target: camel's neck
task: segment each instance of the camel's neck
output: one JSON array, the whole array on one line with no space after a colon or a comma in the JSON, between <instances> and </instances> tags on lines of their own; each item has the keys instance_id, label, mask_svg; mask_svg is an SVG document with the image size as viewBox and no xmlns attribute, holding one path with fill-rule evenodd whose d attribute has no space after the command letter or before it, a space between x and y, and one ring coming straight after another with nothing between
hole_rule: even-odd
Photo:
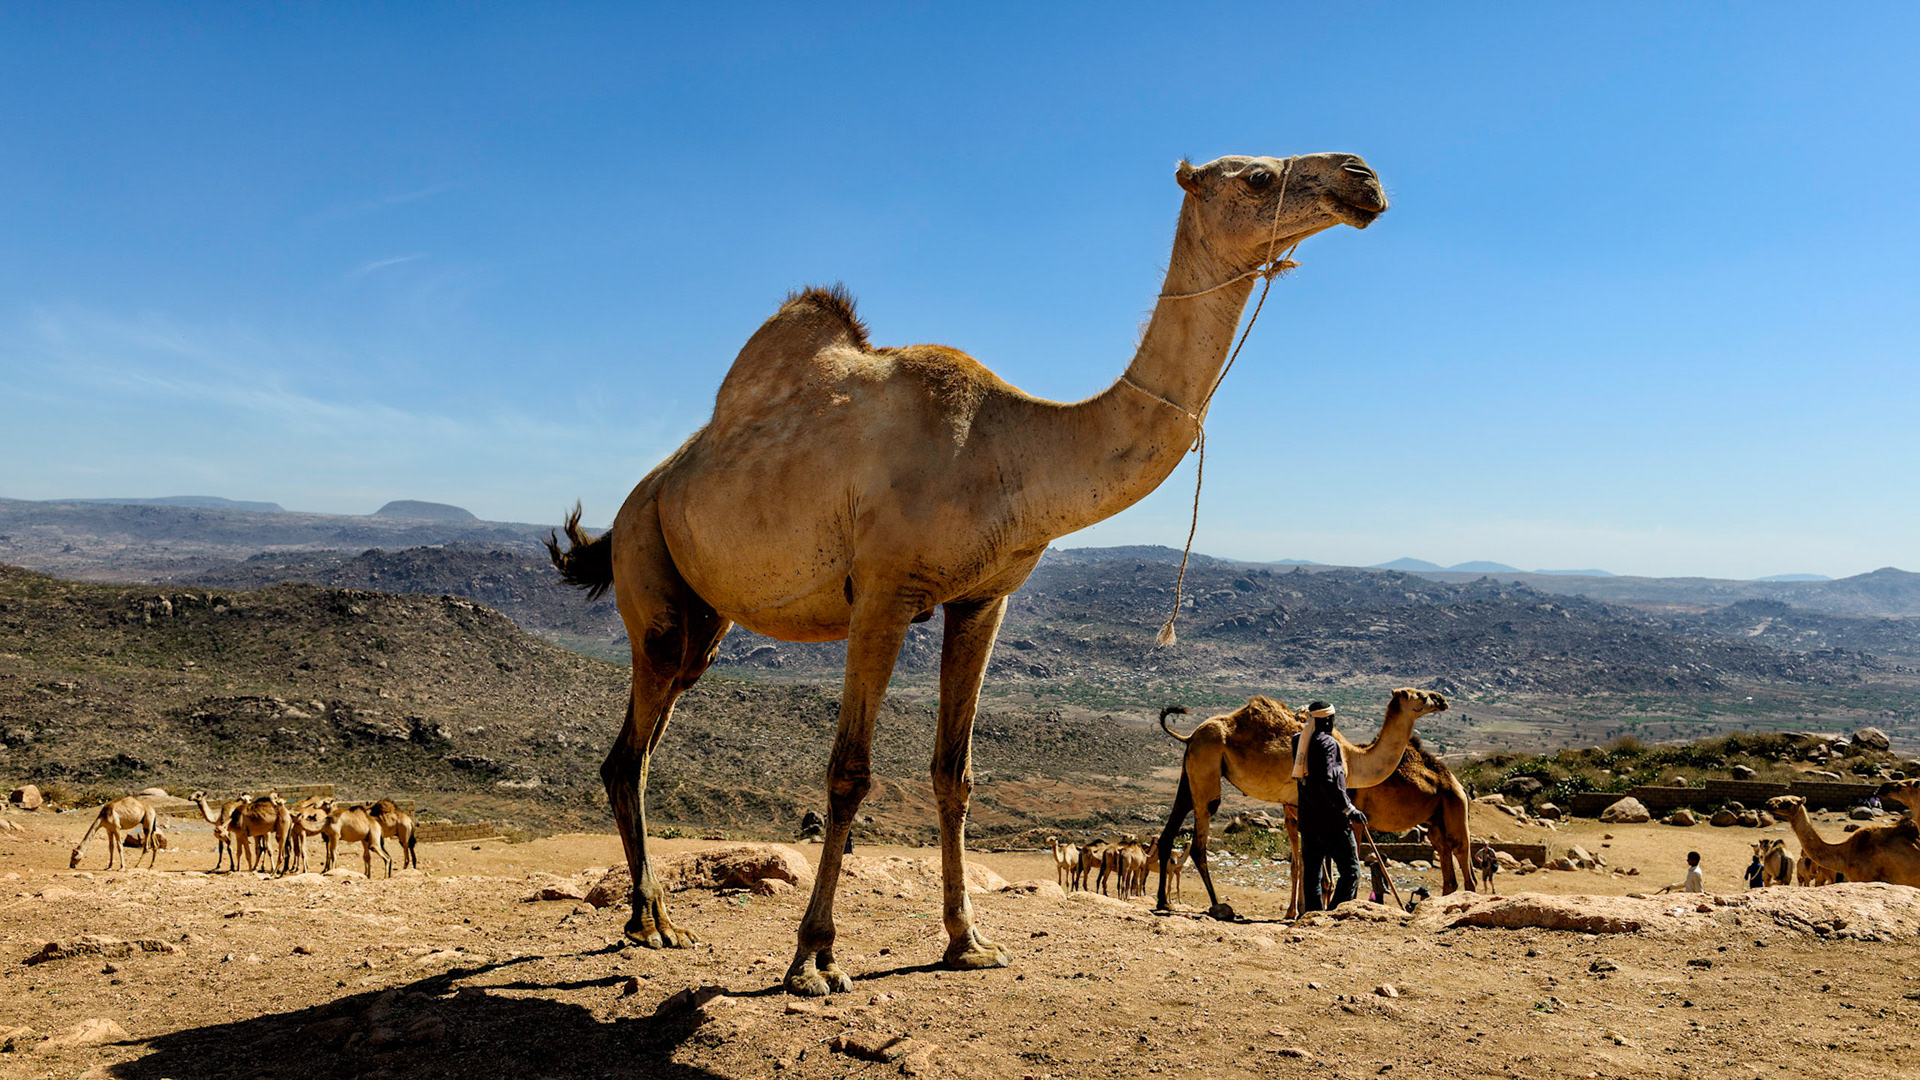
<instances>
[{"instance_id":1,"label":"camel's neck","mask_svg":"<svg viewBox=\"0 0 1920 1080\"><path fill-rule=\"evenodd\" d=\"M1091 525L1124 509L1150 494L1177 466L1195 439L1197 421L1205 418L1209 394L1220 373L1254 281L1251 277L1200 296L1178 297L1212 288L1248 269L1215 255L1200 232L1190 200L1184 205L1162 294L1123 379L1093 398L1066 407L1054 406L1057 422L1036 424L1041 435L1032 460L1038 475L1029 477L1032 505L1051 538Z\"/></svg>"},{"instance_id":2,"label":"camel's neck","mask_svg":"<svg viewBox=\"0 0 1920 1080\"><path fill-rule=\"evenodd\" d=\"M1787 820L1799 840L1806 854L1819 862L1821 855L1830 855L1838 851L1839 845L1832 844L1822 839L1812 825L1804 806L1794 807Z\"/></svg>"},{"instance_id":3,"label":"camel's neck","mask_svg":"<svg viewBox=\"0 0 1920 1080\"><path fill-rule=\"evenodd\" d=\"M1398 767L1411 737L1417 710L1406 707L1397 696L1389 708L1381 729L1372 742L1348 757L1348 786L1355 788L1372 787L1384 782Z\"/></svg>"},{"instance_id":4,"label":"camel's neck","mask_svg":"<svg viewBox=\"0 0 1920 1080\"><path fill-rule=\"evenodd\" d=\"M204 798L196 798L195 801L204 820L210 824L220 824L220 819L214 813Z\"/></svg>"}]
</instances>

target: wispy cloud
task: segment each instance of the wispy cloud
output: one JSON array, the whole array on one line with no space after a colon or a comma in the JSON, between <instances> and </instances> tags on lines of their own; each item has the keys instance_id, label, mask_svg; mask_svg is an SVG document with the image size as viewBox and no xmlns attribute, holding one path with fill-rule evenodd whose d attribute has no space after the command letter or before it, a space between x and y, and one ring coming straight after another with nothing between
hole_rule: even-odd
<instances>
[{"instance_id":1,"label":"wispy cloud","mask_svg":"<svg viewBox=\"0 0 1920 1080\"><path fill-rule=\"evenodd\" d=\"M315 225L362 216L440 195L456 187L458 182L449 180L412 190L343 203L322 210L305 218L304 224Z\"/></svg>"},{"instance_id":2,"label":"wispy cloud","mask_svg":"<svg viewBox=\"0 0 1920 1080\"><path fill-rule=\"evenodd\" d=\"M380 270L421 260L429 257L424 253L409 254L379 258L368 261L350 270L344 276L344 280L350 282L358 281Z\"/></svg>"}]
</instances>

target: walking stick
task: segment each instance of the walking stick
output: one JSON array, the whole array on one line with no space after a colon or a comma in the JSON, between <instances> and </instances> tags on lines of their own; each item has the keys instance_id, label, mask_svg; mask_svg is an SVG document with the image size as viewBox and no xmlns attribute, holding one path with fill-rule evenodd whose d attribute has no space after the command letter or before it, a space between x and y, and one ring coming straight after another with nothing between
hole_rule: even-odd
<instances>
[{"instance_id":1,"label":"walking stick","mask_svg":"<svg viewBox=\"0 0 1920 1080\"><path fill-rule=\"evenodd\" d=\"M1397 906L1404 907L1389 871L1368 826L1360 826L1366 837L1369 846L1382 871L1382 875L1386 880L1393 895Z\"/></svg>"}]
</instances>

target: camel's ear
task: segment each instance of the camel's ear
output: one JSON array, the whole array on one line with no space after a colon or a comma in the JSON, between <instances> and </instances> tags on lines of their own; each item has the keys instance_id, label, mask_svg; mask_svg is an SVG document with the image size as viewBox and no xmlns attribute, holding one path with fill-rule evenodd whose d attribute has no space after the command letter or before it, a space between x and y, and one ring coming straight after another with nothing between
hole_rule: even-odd
<instances>
[{"instance_id":1,"label":"camel's ear","mask_svg":"<svg viewBox=\"0 0 1920 1080\"><path fill-rule=\"evenodd\" d=\"M1200 189L1199 170L1195 169L1188 160L1183 160L1178 163L1176 170L1176 182L1189 193L1198 194Z\"/></svg>"}]
</instances>

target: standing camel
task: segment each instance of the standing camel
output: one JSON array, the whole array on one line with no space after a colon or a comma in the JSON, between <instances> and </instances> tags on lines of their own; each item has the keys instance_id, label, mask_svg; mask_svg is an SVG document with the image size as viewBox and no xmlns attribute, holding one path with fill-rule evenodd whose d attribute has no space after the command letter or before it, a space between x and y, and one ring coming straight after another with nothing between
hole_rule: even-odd
<instances>
[{"instance_id":1,"label":"standing camel","mask_svg":"<svg viewBox=\"0 0 1920 1080\"><path fill-rule=\"evenodd\" d=\"M1910 818L1891 825L1862 827L1835 844L1827 842L1814 829L1805 809L1804 799L1797 796L1780 796L1767 800L1767 810L1787 821L1801 843L1803 854L1817 866L1852 882L1883 882L1920 887L1920 830Z\"/></svg>"},{"instance_id":2,"label":"standing camel","mask_svg":"<svg viewBox=\"0 0 1920 1080\"><path fill-rule=\"evenodd\" d=\"M1077 880L1080 855L1079 848L1071 843L1062 846L1056 838L1048 837L1056 864L1056 879L1063 889L1071 890Z\"/></svg>"},{"instance_id":3,"label":"standing camel","mask_svg":"<svg viewBox=\"0 0 1920 1080\"><path fill-rule=\"evenodd\" d=\"M1177 705L1162 710L1160 722L1166 734L1185 744L1181 775L1169 817L1157 845L1157 860L1169 859L1175 839L1190 812L1196 823L1188 850L1209 897L1209 915L1226 921L1234 917L1231 907L1219 901L1206 861L1211 820L1222 798L1222 778L1251 798L1298 807L1298 785L1292 774L1294 735L1309 733L1312 725L1282 702L1258 695L1232 713L1209 718L1184 737L1167 725L1168 716L1187 711ZM1380 731L1368 746L1356 746L1337 731L1350 789L1363 789L1384 783L1398 769L1418 717L1448 708L1444 697L1432 691L1404 688L1393 691ZM1301 848L1292 822L1292 875L1295 882L1304 880ZM1159 887L1156 910L1170 910L1164 876ZM1299 895L1296 887L1293 912L1298 912Z\"/></svg>"},{"instance_id":4,"label":"standing camel","mask_svg":"<svg viewBox=\"0 0 1920 1080\"><path fill-rule=\"evenodd\" d=\"M1443 896L1457 890L1463 881L1469 891L1476 890L1470 856L1469 801L1463 788L1442 760L1424 748L1417 735L1411 737L1395 771L1382 784L1353 790L1352 802L1368 816L1368 829L1378 832L1402 832L1424 824L1443 878ZM1297 844L1297 823L1291 814L1287 819L1290 840Z\"/></svg>"},{"instance_id":5,"label":"standing camel","mask_svg":"<svg viewBox=\"0 0 1920 1080\"><path fill-rule=\"evenodd\" d=\"M393 862L382 844L384 834L381 823L370 805L341 806L332 800L325 800L318 807L327 816L320 828L326 851L324 871L330 872L335 866L337 848L340 843L361 843L363 850L363 874L370 879L372 859L377 850L385 865L388 877L392 876Z\"/></svg>"},{"instance_id":6,"label":"standing camel","mask_svg":"<svg viewBox=\"0 0 1920 1080\"><path fill-rule=\"evenodd\" d=\"M190 797L195 803L203 819L212 826L216 845L216 866L209 872L219 872L223 861L229 862L229 871L238 871L237 854L229 822L235 812L249 801L250 797L243 794L241 799L225 802L217 814L206 801L205 791L194 791Z\"/></svg>"},{"instance_id":7,"label":"standing camel","mask_svg":"<svg viewBox=\"0 0 1920 1080\"><path fill-rule=\"evenodd\" d=\"M1228 157L1175 170L1184 198L1160 299L1125 375L1092 399L1065 405L1024 394L963 353L939 345L875 349L844 291L815 289L794 296L748 340L721 385L710 422L638 484L603 537L590 538L568 517L569 551L550 539L551 555L567 581L598 593L611 587L631 643L633 679L625 726L601 770L633 874L631 938L652 947L684 947L697 939L671 921L645 842L644 787L675 699L700 677L733 623L783 641L849 641L840 715L829 767L829 819L816 880L784 983L791 993L818 996L853 985L835 961L833 903L856 810L871 787L871 742L879 707L909 626L945 609L939 707L932 772L940 825L947 968L1004 967L1010 952L976 930L964 877L964 823L971 792L971 732L978 695L1009 595L1024 583L1051 541L1116 514L1152 492L1194 446L1255 279L1276 272L1297 242L1343 222L1363 229L1388 208L1381 182L1361 158L1347 153L1290 158Z\"/></svg>"},{"instance_id":8,"label":"standing camel","mask_svg":"<svg viewBox=\"0 0 1920 1080\"><path fill-rule=\"evenodd\" d=\"M120 870L126 869L121 835L137 827L144 828L144 838L134 864L137 869L142 858L148 859L150 866L157 865L159 816L156 810L146 802L134 796L126 796L103 806L71 854L70 869L78 867L95 831L104 829L108 852L107 870L114 870L117 856Z\"/></svg>"}]
</instances>

